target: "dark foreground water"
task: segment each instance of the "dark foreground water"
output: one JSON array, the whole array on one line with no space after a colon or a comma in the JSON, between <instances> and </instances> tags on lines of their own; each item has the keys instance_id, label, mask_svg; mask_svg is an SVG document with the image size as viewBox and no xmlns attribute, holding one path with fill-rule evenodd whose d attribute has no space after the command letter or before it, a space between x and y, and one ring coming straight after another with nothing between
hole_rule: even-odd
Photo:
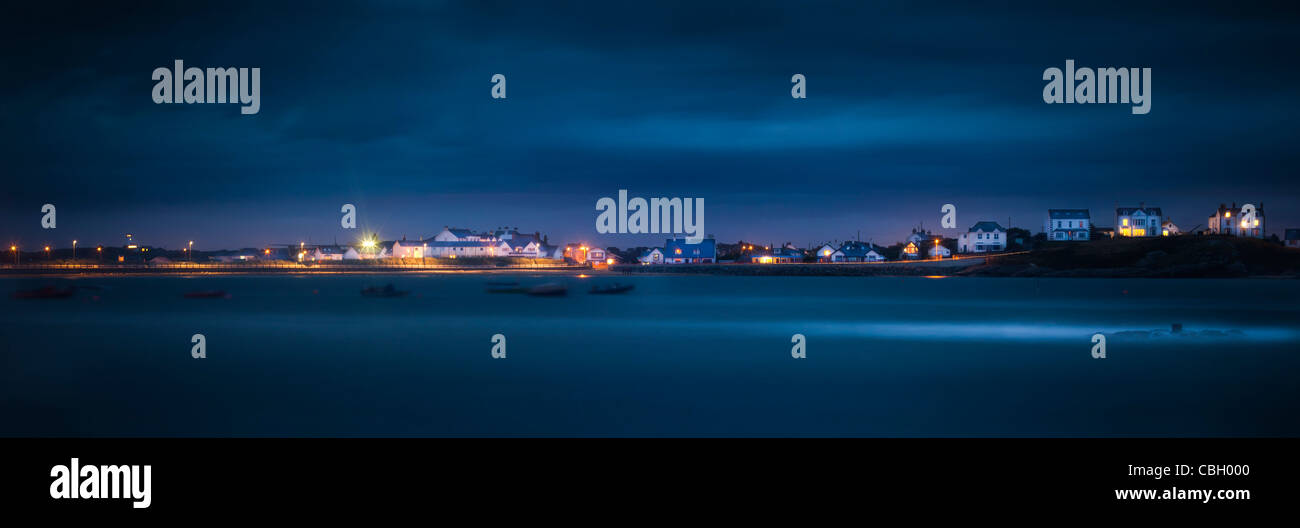
<instances>
[{"instance_id":1,"label":"dark foreground water","mask_svg":"<svg viewBox=\"0 0 1300 528\"><path fill-rule=\"evenodd\" d=\"M84 278L74 283L98 287L69 300L12 300L12 290L53 283L45 279L1 279L0 435L155 436L769 435L792 436L1038 436L1149 435L1300 436L1300 280L1088 280L648 276L396 275L392 276L265 276ZM535 284L558 279L574 287L565 299L486 294L483 283L510 279ZM613 280L636 283L636 290L623 296L588 296L586 286ZM362 298L361 287L390 282L413 293L408 298ZM183 299L184 291L225 289L231 299ZM1107 359L1093 360L1091 335L1108 334ZM807 337L807 359L791 358L791 334ZM191 335L207 337L207 359L191 358ZM491 358L492 335L506 335L507 359ZM1149 333L1176 322L1184 324L1184 336Z\"/></svg>"}]
</instances>

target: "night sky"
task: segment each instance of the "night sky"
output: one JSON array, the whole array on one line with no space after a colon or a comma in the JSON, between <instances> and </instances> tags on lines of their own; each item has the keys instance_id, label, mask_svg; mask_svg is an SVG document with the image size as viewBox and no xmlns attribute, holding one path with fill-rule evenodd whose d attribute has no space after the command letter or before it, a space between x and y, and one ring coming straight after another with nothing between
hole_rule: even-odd
<instances>
[{"instance_id":1,"label":"night sky","mask_svg":"<svg viewBox=\"0 0 1300 528\"><path fill-rule=\"evenodd\" d=\"M1185 230L1201 225L1220 202L1263 204L1269 234L1300 225L1300 150L1296 146L1299 28L1296 5L1075 3L1079 6L906 2L589 2L381 2L297 5L221 1L109 6L54 2L7 6L2 29L0 101L4 188L0 195L0 239L25 245L120 244L128 231L146 244L176 248L193 239L197 249L354 240L360 233L339 228L341 204L356 204L360 226L387 238L431 236L447 225L484 229L507 226L549 234L552 243L581 241L621 247L662 244L662 236L596 235L596 200L627 188L632 196L704 197L706 231L720 239L797 244L854 238L892 244L920 223L937 230L943 203L957 204L959 229L987 219L1040 231L1046 208L1090 208L1097 224L1112 225L1114 206L1158 205ZM261 67L261 112L247 117L234 105L155 105L151 72L177 59L192 67ZM1088 67L1152 67L1152 111L1134 116L1127 104L1049 105L1042 102L1044 68L1063 68L1066 58ZM46 202L58 206L58 230L40 229L40 208ZM507 75L508 99L491 99L491 76ZM791 75L807 76L808 99L791 99Z\"/></svg>"}]
</instances>

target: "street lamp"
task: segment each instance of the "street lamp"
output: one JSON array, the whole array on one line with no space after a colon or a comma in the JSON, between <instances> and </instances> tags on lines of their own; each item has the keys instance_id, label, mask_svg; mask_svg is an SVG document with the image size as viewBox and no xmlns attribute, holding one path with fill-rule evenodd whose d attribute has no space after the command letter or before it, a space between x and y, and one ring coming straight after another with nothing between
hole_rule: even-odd
<instances>
[{"instance_id":1,"label":"street lamp","mask_svg":"<svg viewBox=\"0 0 1300 528\"><path fill-rule=\"evenodd\" d=\"M102 244L101 246L97 246L96 251L98 260L102 262Z\"/></svg>"},{"instance_id":2,"label":"street lamp","mask_svg":"<svg viewBox=\"0 0 1300 528\"><path fill-rule=\"evenodd\" d=\"M190 261L192 262L193 261L192 254L192 248L193 242L192 240L188 242L187 255L188 256Z\"/></svg>"},{"instance_id":3,"label":"street lamp","mask_svg":"<svg viewBox=\"0 0 1300 528\"><path fill-rule=\"evenodd\" d=\"M74 239L72 242L72 258L75 262L76 256L75 252L77 244L77 240Z\"/></svg>"},{"instance_id":4,"label":"street lamp","mask_svg":"<svg viewBox=\"0 0 1300 528\"><path fill-rule=\"evenodd\" d=\"M11 245L11 250L14 254L15 267L19 264L19 256L16 245Z\"/></svg>"},{"instance_id":5,"label":"street lamp","mask_svg":"<svg viewBox=\"0 0 1300 528\"><path fill-rule=\"evenodd\" d=\"M51 255L51 250L50 246L46 245L45 247L44 245L44 250L47 254L47 260L49 260Z\"/></svg>"}]
</instances>

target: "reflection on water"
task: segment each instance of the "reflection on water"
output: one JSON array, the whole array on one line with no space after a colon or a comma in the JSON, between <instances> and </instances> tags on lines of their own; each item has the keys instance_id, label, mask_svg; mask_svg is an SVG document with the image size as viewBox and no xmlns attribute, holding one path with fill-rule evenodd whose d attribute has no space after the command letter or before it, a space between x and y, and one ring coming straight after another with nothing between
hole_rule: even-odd
<instances>
[{"instance_id":1,"label":"reflection on water","mask_svg":"<svg viewBox=\"0 0 1300 528\"><path fill-rule=\"evenodd\" d=\"M5 368L0 378L0 435L820 435L927 436L1014 435L1298 435L1300 330L1297 281L952 279L823 277L567 276L568 296L549 298L487 292L487 282L518 282L521 288L557 281L557 275L461 275L148 277L84 278L74 298L39 300L0 299ZM587 295L591 286L615 282L636 285L625 295ZM410 294L398 297L362 296L363 288L389 284ZM1107 359L1091 359L1091 334L1109 336ZM38 288L50 281L2 279L0 291ZM807 359L790 358L790 335L807 335ZM207 336L207 359L190 358L190 335ZM507 337L508 359L491 359L492 335ZM193 291L225 294L187 299Z\"/></svg>"}]
</instances>

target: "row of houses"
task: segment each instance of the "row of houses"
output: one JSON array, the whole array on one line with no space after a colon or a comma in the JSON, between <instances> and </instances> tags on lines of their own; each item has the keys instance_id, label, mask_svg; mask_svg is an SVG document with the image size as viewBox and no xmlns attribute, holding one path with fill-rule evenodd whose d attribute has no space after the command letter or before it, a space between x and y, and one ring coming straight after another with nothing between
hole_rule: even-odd
<instances>
[{"instance_id":1,"label":"row of houses","mask_svg":"<svg viewBox=\"0 0 1300 528\"><path fill-rule=\"evenodd\" d=\"M1113 227L1099 229L1111 237L1153 237L1185 234L1183 230L1165 216L1160 207L1149 207L1141 203L1138 207L1118 207L1115 211ZM1203 229L1197 226L1188 232L1194 233L1259 238L1265 238L1265 214L1262 203L1258 206L1239 206L1235 203L1228 205L1222 204L1209 216ZM1088 241L1094 229L1088 209L1049 209L1044 229L1049 241ZM1291 230L1287 230L1289 239Z\"/></svg>"},{"instance_id":2,"label":"row of houses","mask_svg":"<svg viewBox=\"0 0 1300 528\"><path fill-rule=\"evenodd\" d=\"M1046 240L1061 242L1091 240L1097 232L1109 237L1154 237L1186 234L1164 215L1161 208L1140 204L1136 207L1116 207L1114 215L1114 228L1099 228L1093 224L1090 209L1048 209L1043 232ZM1006 251L1010 242L1007 228L995 221L980 220L953 240L928 231L914 229L898 251L898 259L947 258L952 256L952 245L961 254L976 254ZM754 263L784 263L803 262L810 256L818 262L885 262L887 251L871 242L848 241L837 245L825 244L811 253L790 245L747 252L746 261ZM1208 217L1205 229L1193 228L1193 233L1263 238L1265 231L1265 216L1262 204L1252 209L1234 204L1222 204ZM716 246L711 239L699 245L690 245L681 240L669 239L663 248L651 248L644 251L636 259L643 264L703 263L716 262ZM1287 246L1300 248L1300 229L1287 229L1283 240Z\"/></svg>"},{"instance_id":3,"label":"row of houses","mask_svg":"<svg viewBox=\"0 0 1300 528\"><path fill-rule=\"evenodd\" d=\"M584 244L551 245L547 238L538 233L523 233L515 229L503 229L481 232L460 228L447 227L432 237L415 239L402 238L391 242L365 241L356 245L308 245L304 243L279 250L265 249L268 258L286 258L303 262L336 261L394 258L398 259L500 257L544 259L582 263L615 264L619 258L599 247L588 247Z\"/></svg>"},{"instance_id":4,"label":"row of houses","mask_svg":"<svg viewBox=\"0 0 1300 528\"><path fill-rule=\"evenodd\" d=\"M409 240L405 237L390 243L367 243L360 246L298 246L297 261L322 261L376 258L433 258L512 257L603 264L618 263L619 255L601 248L578 244L552 245L539 233L527 233L504 228L483 232L460 228L447 227L432 237ZM963 254L980 254L1006 251L1009 245L1008 229L996 221L980 220L954 239L916 228L904 242L888 251L871 242L851 241L805 250L788 245L745 252L743 260L755 263L791 263L812 260L819 262L879 262L887 260L886 254L902 260L929 258L950 258L954 251ZM1126 237L1152 237L1184 234L1182 230L1165 216L1160 208L1140 204L1136 207L1116 207L1113 228L1100 228L1094 224L1089 209L1048 209L1043 232L1049 242L1087 241L1097 236ZM1209 216L1203 229L1195 228L1191 232L1262 238L1265 231L1265 217L1262 205L1252 208L1223 204ZM634 257L641 264L685 264L714 263L718 261L718 244L711 238L694 243L678 238L669 238L663 246L645 249ZM1287 229L1285 242L1288 246L1300 247L1300 230Z\"/></svg>"}]
</instances>

